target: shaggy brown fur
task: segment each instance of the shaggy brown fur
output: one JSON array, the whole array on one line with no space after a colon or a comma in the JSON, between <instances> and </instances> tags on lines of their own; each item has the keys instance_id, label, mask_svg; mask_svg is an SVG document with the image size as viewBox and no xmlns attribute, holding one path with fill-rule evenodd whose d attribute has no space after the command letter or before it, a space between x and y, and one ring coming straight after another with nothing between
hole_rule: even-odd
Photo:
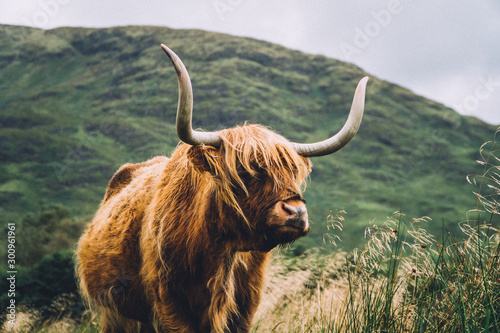
<instances>
[{"instance_id":1,"label":"shaggy brown fur","mask_svg":"<svg viewBox=\"0 0 500 333\"><path fill-rule=\"evenodd\" d=\"M77 255L78 266L77 271L82 292L93 310L101 315L102 332L248 332L260 299L264 273L269 256L268 252L277 245L290 242L306 234L308 227L303 230L283 226L283 203L303 205L301 186L310 170L310 161L298 155L286 139L257 124L220 131L223 142L221 147L180 145L169 158L157 157L140 164L128 164L121 167L111 180L102 203L94 219L80 240Z\"/></svg>"}]
</instances>

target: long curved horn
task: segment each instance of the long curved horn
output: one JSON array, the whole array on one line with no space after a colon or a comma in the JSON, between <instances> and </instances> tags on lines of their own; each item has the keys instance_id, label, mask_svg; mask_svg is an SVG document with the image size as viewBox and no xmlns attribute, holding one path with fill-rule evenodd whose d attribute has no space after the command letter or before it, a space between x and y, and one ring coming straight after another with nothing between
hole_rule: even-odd
<instances>
[{"instance_id":1,"label":"long curved horn","mask_svg":"<svg viewBox=\"0 0 500 333\"><path fill-rule=\"evenodd\" d=\"M189 75L184 65L178 56L164 44L160 45L170 59L176 71L178 79L179 95L176 123L177 134L181 141L191 145L200 145L202 144L212 146L218 148L221 144L221 139L217 132L203 132L192 130L193 96L191 82Z\"/></svg>"},{"instance_id":2,"label":"long curved horn","mask_svg":"<svg viewBox=\"0 0 500 333\"><path fill-rule=\"evenodd\" d=\"M360 126L364 110L365 94L368 77L364 77L358 84L348 118L344 126L337 134L330 138L320 142L308 144L292 143L293 147L299 155L306 157L312 157L321 156L333 153L339 150L347 144L356 134Z\"/></svg>"}]
</instances>

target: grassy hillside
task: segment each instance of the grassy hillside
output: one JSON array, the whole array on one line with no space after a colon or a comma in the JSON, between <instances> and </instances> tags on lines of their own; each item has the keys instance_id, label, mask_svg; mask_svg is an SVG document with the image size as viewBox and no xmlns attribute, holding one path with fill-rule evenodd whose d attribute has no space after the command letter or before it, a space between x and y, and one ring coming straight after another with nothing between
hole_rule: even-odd
<instances>
[{"instance_id":1,"label":"grassy hillside","mask_svg":"<svg viewBox=\"0 0 500 333\"><path fill-rule=\"evenodd\" d=\"M191 75L195 97L194 127L214 130L247 122L266 124L293 141L311 142L323 139L339 130L346 118L357 81L368 74L356 66L321 56L306 54L262 41L195 30L177 30L155 27L125 27L105 29L62 28L48 31L16 26L0 26L0 214L6 221L17 221L28 213L36 213L44 206L56 203L68 207L74 217L90 216L96 209L111 175L122 163L143 161L158 154L169 155L178 143L174 128L177 99L177 81L173 68L159 45L164 42L183 59ZM312 232L301 244L308 247L321 244L327 214L345 208L346 216L343 248L355 246L369 220L383 219L397 209L411 216L429 215L441 228L441 220L452 223L464 219L464 207L473 208L474 198L464 176L476 172L477 148L490 137L495 128L474 118L461 116L443 106L390 83L373 77L369 80L365 117L357 136L345 149L331 156L313 159L314 168L306 194L312 222Z\"/></svg>"}]
</instances>

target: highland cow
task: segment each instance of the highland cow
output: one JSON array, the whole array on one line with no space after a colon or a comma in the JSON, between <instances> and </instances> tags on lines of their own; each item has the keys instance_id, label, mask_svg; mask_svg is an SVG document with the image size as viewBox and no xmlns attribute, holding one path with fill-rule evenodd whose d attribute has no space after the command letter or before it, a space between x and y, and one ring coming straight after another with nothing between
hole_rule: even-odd
<instances>
[{"instance_id":1,"label":"highland cow","mask_svg":"<svg viewBox=\"0 0 500 333\"><path fill-rule=\"evenodd\" d=\"M367 78L363 79L358 86L347 122L339 133L327 140L313 144L296 144L260 125L249 125L213 132L201 132L192 130L192 91L189 76L182 62L169 48L162 46L176 69L179 86L179 100L176 131L183 142L169 157L157 157L141 164L126 164L119 169L110 181L100 208L79 242L77 253L77 271L81 291L92 310L100 316L101 332L248 332L259 303L269 251L278 245L291 242L307 234L309 229L308 216L302 192L304 181L312 168L308 157L330 154L343 147L356 134L361 122Z\"/></svg>"}]
</instances>

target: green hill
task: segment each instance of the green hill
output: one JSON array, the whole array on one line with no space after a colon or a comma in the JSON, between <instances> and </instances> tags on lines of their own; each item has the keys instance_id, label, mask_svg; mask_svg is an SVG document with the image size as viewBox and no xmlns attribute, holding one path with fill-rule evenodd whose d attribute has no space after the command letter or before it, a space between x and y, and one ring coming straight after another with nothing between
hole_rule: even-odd
<instances>
[{"instance_id":1,"label":"green hill","mask_svg":"<svg viewBox=\"0 0 500 333\"><path fill-rule=\"evenodd\" d=\"M48 31L16 26L0 26L0 215L7 221L17 221L28 213L37 213L42 206L61 204L69 208L73 216L91 216L102 198L108 180L122 163L139 162L160 154L169 155L178 143L174 128L177 99L177 80L170 62L159 46L162 42L174 50L183 60L191 75L195 98L194 127L213 130L247 122L265 124L293 141L310 142L321 140L338 131L345 121L357 81L368 74L354 65L317 55L306 54L266 42L196 30L178 30L156 27L125 27L102 29L61 28ZM343 247L355 246L369 220L382 219L399 209L411 216L432 216L437 229L441 227L441 220L451 223L464 219L466 210L474 207L475 199L465 178L468 173L480 172L475 163L480 145L491 137L495 127L474 118L461 116L454 111L393 84L372 77L368 84L365 116L358 135L341 151L331 156L312 159L314 167L306 194L312 222L312 233L302 243L308 246L321 243L327 215L332 211L343 209L347 210Z\"/></svg>"}]
</instances>

